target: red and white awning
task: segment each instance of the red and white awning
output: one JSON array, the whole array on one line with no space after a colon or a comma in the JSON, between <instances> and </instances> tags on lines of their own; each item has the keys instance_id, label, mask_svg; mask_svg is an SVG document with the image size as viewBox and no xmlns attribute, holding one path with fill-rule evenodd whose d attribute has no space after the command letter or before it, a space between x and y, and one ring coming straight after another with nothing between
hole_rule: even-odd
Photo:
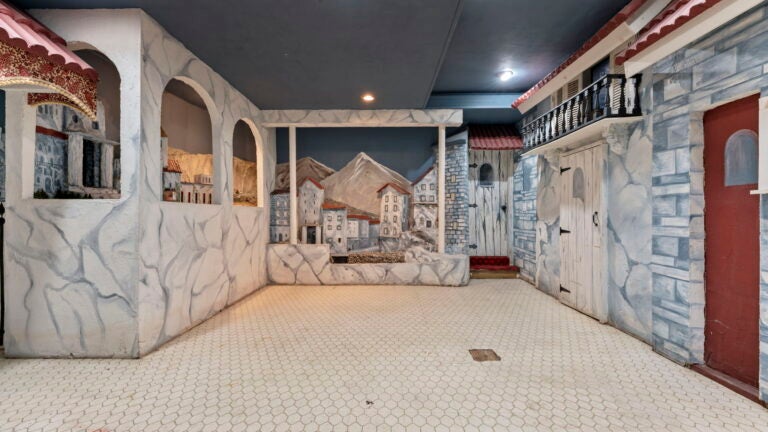
<instances>
[{"instance_id":1,"label":"red and white awning","mask_svg":"<svg viewBox=\"0 0 768 432\"><path fill-rule=\"evenodd\" d=\"M0 87L24 86L40 89L41 93L30 93L28 102L32 105L55 103L69 105L81 111L92 119L96 119L96 101L98 74L94 69L67 48L66 41L25 13L0 0Z\"/></svg>"}]
</instances>

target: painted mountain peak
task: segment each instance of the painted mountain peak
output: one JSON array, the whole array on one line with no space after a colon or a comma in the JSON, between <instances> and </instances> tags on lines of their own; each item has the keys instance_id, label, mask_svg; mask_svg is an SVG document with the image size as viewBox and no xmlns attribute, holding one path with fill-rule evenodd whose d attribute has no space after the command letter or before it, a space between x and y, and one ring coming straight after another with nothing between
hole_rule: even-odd
<instances>
[{"instance_id":1,"label":"painted mountain peak","mask_svg":"<svg viewBox=\"0 0 768 432\"><path fill-rule=\"evenodd\" d=\"M376 161L366 153L361 152L339 171L321 181L325 189L325 198L335 200L370 213L380 214L380 204L377 192L385 183L393 183L408 191L412 189L410 182L400 174Z\"/></svg>"},{"instance_id":2,"label":"painted mountain peak","mask_svg":"<svg viewBox=\"0 0 768 432\"><path fill-rule=\"evenodd\" d=\"M301 184L304 179L310 177L316 180L321 181L335 173L335 170L310 157L304 157L297 160L296 164L297 176L297 184ZM282 163L276 165L276 170L275 189L288 189L290 185L289 163Z\"/></svg>"}]
</instances>

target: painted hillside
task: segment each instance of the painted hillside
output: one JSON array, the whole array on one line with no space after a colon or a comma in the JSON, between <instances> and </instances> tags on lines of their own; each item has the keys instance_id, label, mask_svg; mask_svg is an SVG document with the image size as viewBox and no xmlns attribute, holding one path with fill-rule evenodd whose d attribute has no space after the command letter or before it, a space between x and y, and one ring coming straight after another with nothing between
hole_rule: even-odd
<instances>
[{"instance_id":1,"label":"painted hillside","mask_svg":"<svg viewBox=\"0 0 768 432\"><path fill-rule=\"evenodd\" d=\"M316 180L321 181L335 173L335 170L310 157L304 157L296 161L297 179L297 184L301 184L304 179L310 177ZM289 163L282 163L276 165L275 185L275 189L288 189L290 184L289 167Z\"/></svg>"},{"instance_id":2,"label":"painted hillside","mask_svg":"<svg viewBox=\"0 0 768 432\"><path fill-rule=\"evenodd\" d=\"M168 147L168 158L177 160L182 170L181 181L190 183L194 182L194 176L198 174L212 175L212 154L199 154L189 153L180 149ZM258 189L257 180L257 166L256 162L246 161L239 158L234 158L234 190L237 191L239 196L250 197L255 197Z\"/></svg>"},{"instance_id":3,"label":"painted hillside","mask_svg":"<svg viewBox=\"0 0 768 432\"><path fill-rule=\"evenodd\" d=\"M376 215L380 213L380 202L376 193L385 183L393 183L408 191L412 189L410 182L404 177L398 173L377 162L365 153L361 152L344 167L339 171L321 181L325 189L325 198L342 202L348 205Z\"/></svg>"}]
</instances>

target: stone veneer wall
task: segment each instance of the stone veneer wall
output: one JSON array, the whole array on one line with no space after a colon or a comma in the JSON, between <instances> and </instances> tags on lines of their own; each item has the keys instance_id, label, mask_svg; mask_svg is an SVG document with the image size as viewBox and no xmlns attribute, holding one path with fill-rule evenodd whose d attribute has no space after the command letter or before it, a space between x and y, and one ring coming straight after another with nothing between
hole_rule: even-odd
<instances>
[{"instance_id":1,"label":"stone veneer wall","mask_svg":"<svg viewBox=\"0 0 768 432\"><path fill-rule=\"evenodd\" d=\"M445 251L449 254L468 254L469 225L468 202L468 134L466 131L448 138L446 144L446 192L445 210L447 222L445 229Z\"/></svg>"},{"instance_id":2,"label":"stone veneer wall","mask_svg":"<svg viewBox=\"0 0 768 432\"><path fill-rule=\"evenodd\" d=\"M536 208L536 200L538 180L537 159L536 155L521 158L515 163L513 179L513 226L512 239L513 245L512 250L514 264L520 268L521 275L530 281L534 279L536 272L536 233L535 228L537 219Z\"/></svg>"},{"instance_id":3,"label":"stone veneer wall","mask_svg":"<svg viewBox=\"0 0 768 432\"><path fill-rule=\"evenodd\" d=\"M768 7L760 6L654 65L653 102L653 235L653 345L655 350L681 363L700 363L704 361L704 224L703 113L715 106L759 92L768 96L768 70L764 66L768 61ZM761 342L762 359L761 366L763 376L767 374L768 335L763 331ZM763 297L761 307L764 316L768 304ZM763 379L762 388L764 397L768 383Z\"/></svg>"},{"instance_id":4,"label":"stone veneer wall","mask_svg":"<svg viewBox=\"0 0 768 432\"><path fill-rule=\"evenodd\" d=\"M35 176L34 191L43 190L51 197L58 191L67 190L67 171L68 163L67 154L68 140L44 134L36 133L36 140L35 165Z\"/></svg>"}]
</instances>

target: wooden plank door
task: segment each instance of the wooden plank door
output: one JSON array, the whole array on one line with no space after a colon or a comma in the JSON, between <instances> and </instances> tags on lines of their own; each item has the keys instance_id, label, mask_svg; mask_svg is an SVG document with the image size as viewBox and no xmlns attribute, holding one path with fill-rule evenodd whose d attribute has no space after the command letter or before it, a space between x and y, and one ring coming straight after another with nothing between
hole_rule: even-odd
<instances>
[{"instance_id":1,"label":"wooden plank door","mask_svg":"<svg viewBox=\"0 0 768 432\"><path fill-rule=\"evenodd\" d=\"M561 285L559 298L564 303L584 313L604 321L607 317L604 291L602 281L601 188L603 152L602 146L596 146L585 150L560 158L561 167L560 248L561 264L560 273Z\"/></svg>"},{"instance_id":2,"label":"wooden plank door","mask_svg":"<svg viewBox=\"0 0 768 432\"><path fill-rule=\"evenodd\" d=\"M757 184L758 128L758 95L724 105L706 113L704 118L705 218L705 361L708 366L754 387L758 385L759 350L759 196L750 194Z\"/></svg>"},{"instance_id":3,"label":"wooden plank door","mask_svg":"<svg viewBox=\"0 0 768 432\"><path fill-rule=\"evenodd\" d=\"M508 202L512 185L513 167L512 151L471 150L469 154L469 224L470 244L469 253L473 256L509 256L508 237L508 214L511 210L511 202Z\"/></svg>"}]
</instances>

